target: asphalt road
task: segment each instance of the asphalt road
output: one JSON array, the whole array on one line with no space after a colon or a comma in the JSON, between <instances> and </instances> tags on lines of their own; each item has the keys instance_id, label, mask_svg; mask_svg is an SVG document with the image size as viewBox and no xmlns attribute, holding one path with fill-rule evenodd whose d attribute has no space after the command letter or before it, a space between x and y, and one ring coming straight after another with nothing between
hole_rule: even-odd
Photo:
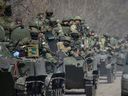
<instances>
[{"instance_id":1,"label":"asphalt road","mask_svg":"<svg viewBox=\"0 0 128 96\"><path fill-rule=\"evenodd\" d=\"M100 77L99 85L97 91L97 95L95 96L122 96L120 95L121 93L121 78L122 72L120 71L117 72L117 77L115 81L113 82L115 83L108 84L106 78L104 77ZM64 96L85 96L87 95L81 94L67 94ZM80 90L78 90L79 91L84 91L82 89ZM76 90L73 91L78 91Z\"/></svg>"}]
</instances>

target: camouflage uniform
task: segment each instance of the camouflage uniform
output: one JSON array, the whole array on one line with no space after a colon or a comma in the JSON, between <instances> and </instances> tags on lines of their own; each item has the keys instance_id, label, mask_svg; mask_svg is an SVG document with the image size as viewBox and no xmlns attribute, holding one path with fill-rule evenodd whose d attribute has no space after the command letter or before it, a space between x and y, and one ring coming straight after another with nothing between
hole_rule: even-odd
<instances>
[{"instance_id":1,"label":"camouflage uniform","mask_svg":"<svg viewBox=\"0 0 128 96\"><path fill-rule=\"evenodd\" d=\"M102 36L101 35L99 43L100 45L100 49L103 50L105 49L105 45L106 39Z\"/></svg>"},{"instance_id":2,"label":"camouflage uniform","mask_svg":"<svg viewBox=\"0 0 128 96\"><path fill-rule=\"evenodd\" d=\"M59 38L64 36L64 33L61 25L59 20L57 20L57 24L55 28L53 28L53 33L55 33L58 38L59 36Z\"/></svg>"},{"instance_id":3,"label":"camouflage uniform","mask_svg":"<svg viewBox=\"0 0 128 96\"><path fill-rule=\"evenodd\" d=\"M62 29L64 33L65 36L69 36L70 35L70 31L69 20L67 19L63 19L62 24Z\"/></svg>"},{"instance_id":4,"label":"camouflage uniform","mask_svg":"<svg viewBox=\"0 0 128 96\"><path fill-rule=\"evenodd\" d=\"M39 13L35 20L31 23L31 26L33 26L37 28L38 30L42 30L41 29L44 25L44 14L43 13Z\"/></svg>"},{"instance_id":5,"label":"camouflage uniform","mask_svg":"<svg viewBox=\"0 0 128 96\"><path fill-rule=\"evenodd\" d=\"M52 57L52 54L48 52L46 54L46 59L48 62L56 64L57 62L57 61L54 57L53 55Z\"/></svg>"}]
</instances>

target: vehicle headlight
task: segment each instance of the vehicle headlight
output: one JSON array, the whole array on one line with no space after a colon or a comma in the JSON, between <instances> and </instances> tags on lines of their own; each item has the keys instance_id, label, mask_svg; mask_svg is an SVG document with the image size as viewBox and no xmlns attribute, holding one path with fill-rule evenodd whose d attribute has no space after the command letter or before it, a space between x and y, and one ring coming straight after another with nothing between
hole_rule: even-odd
<instances>
[{"instance_id":1,"label":"vehicle headlight","mask_svg":"<svg viewBox=\"0 0 128 96\"><path fill-rule=\"evenodd\" d=\"M14 57L19 57L20 53L21 52L15 51L13 54Z\"/></svg>"},{"instance_id":2,"label":"vehicle headlight","mask_svg":"<svg viewBox=\"0 0 128 96\"><path fill-rule=\"evenodd\" d=\"M123 78L126 79L128 79L128 74L123 74Z\"/></svg>"}]
</instances>

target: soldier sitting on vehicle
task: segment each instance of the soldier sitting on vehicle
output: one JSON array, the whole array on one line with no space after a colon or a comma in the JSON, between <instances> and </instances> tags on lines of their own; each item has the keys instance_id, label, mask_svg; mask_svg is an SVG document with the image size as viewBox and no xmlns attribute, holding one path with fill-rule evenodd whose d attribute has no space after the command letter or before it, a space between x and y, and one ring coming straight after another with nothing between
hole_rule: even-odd
<instances>
[{"instance_id":1,"label":"soldier sitting on vehicle","mask_svg":"<svg viewBox=\"0 0 128 96\"><path fill-rule=\"evenodd\" d=\"M70 18L65 18L62 20L62 24L60 25L62 25L62 29L64 33L65 36L69 36L70 32L69 19Z\"/></svg>"},{"instance_id":2,"label":"soldier sitting on vehicle","mask_svg":"<svg viewBox=\"0 0 128 96\"><path fill-rule=\"evenodd\" d=\"M53 28L53 33L55 33L56 37L59 38L63 37L64 35L64 33L62 27L60 23L60 20L56 20L56 27Z\"/></svg>"}]
</instances>

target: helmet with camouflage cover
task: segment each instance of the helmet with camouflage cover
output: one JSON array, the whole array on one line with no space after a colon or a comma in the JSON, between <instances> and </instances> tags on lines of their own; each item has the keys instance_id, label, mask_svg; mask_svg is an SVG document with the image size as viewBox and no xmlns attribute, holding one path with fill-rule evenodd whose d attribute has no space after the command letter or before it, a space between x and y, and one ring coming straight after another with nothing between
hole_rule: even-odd
<instances>
[{"instance_id":1,"label":"helmet with camouflage cover","mask_svg":"<svg viewBox=\"0 0 128 96\"><path fill-rule=\"evenodd\" d=\"M67 18L63 18L62 21L63 22L69 21L69 19Z\"/></svg>"},{"instance_id":2,"label":"helmet with camouflage cover","mask_svg":"<svg viewBox=\"0 0 128 96\"><path fill-rule=\"evenodd\" d=\"M52 9L48 9L47 8L46 13L53 13L53 10Z\"/></svg>"},{"instance_id":3,"label":"helmet with camouflage cover","mask_svg":"<svg viewBox=\"0 0 128 96\"><path fill-rule=\"evenodd\" d=\"M42 20L38 19L40 18L35 18L37 19L33 19L35 20L29 23L30 28L31 27L34 27L39 29L39 27L40 29L43 24Z\"/></svg>"},{"instance_id":4,"label":"helmet with camouflage cover","mask_svg":"<svg viewBox=\"0 0 128 96\"><path fill-rule=\"evenodd\" d=\"M75 15L74 20L80 20L81 22L82 18L80 16L76 16Z\"/></svg>"},{"instance_id":5,"label":"helmet with camouflage cover","mask_svg":"<svg viewBox=\"0 0 128 96\"><path fill-rule=\"evenodd\" d=\"M70 21L73 21L74 19L74 17L68 17L69 22Z\"/></svg>"}]
</instances>

